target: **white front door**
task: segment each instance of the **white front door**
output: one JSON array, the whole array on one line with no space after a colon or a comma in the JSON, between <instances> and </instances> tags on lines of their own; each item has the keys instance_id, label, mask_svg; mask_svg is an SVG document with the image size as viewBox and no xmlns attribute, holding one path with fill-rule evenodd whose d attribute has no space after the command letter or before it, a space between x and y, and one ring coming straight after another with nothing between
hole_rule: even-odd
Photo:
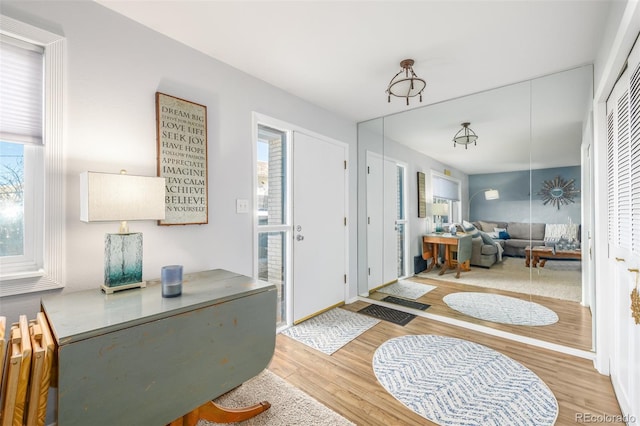
<instances>
[{"instance_id":1,"label":"white front door","mask_svg":"<svg viewBox=\"0 0 640 426\"><path fill-rule=\"evenodd\" d=\"M346 284L346 211L345 207L346 145L326 141L298 132L294 132L293 143L293 278L292 288L293 322L298 322L344 301Z\"/></svg>"}]
</instances>

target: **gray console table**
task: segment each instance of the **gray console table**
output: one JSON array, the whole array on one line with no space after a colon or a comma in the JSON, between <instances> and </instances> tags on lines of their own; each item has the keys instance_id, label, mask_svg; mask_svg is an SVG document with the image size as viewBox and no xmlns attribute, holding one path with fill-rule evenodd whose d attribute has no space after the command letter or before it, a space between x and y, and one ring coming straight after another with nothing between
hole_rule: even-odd
<instances>
[{"instance_id":1,"label":"gray console table","mask_svg":"<svg viewBox=\"0 0 640 426\"><path fill-rule=\"evenodd\" d=\"M164 425L174 421L260 373L269 363L274 353L276 329L276 286L223 270L213 270L184 275L182 296L162 299L160 284L151 282L148 288L129 290L107 295L98 289L71 293L42 298L41 305L57 342L58 388L57 409L58 425L133 425Z\"/></svg>"}]
</instances>

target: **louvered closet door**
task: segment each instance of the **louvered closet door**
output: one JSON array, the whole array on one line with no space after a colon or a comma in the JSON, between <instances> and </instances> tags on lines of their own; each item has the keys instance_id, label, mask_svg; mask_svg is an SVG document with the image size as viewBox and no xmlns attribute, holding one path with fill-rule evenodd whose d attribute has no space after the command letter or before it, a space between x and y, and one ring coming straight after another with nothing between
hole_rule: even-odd
<instances>
[{"instance_id":1,"label":"louvered closet door","mask_svg":"<svg viewBox=\"0 0 640 426\"><path fill-rule=\"evenodd\" d=\"M607 102L607 140L608 236L610 268L613 272L613 281L610 286L615 314L613 318L613 348L610 362L612 382L623 412L630 419L636 419L629 425L640 425L640 337L640 325L636 325L629 309L631 291L636 287L639 274L632 271L640 268L640 69L639 65L640 49L636 48L629 57L627 69L617 83Z\"/></svg>"}]
</instances>

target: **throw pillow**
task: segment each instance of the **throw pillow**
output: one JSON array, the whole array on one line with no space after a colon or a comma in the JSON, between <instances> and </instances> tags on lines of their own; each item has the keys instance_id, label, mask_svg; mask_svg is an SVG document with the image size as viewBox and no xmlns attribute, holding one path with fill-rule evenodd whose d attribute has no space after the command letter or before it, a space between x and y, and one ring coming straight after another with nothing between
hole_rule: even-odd
<instances>
[{"instance_id":1,"label":"throw pillow","mask_svg":"<svg viewBox=\"0 0 640 426\"><path fill-rule=\"evenodd\" d=\"M494 245L495 243L493 239L488 233L481 231L480 230L480 235L482 238L484 244L490 245Z\"/></svg>"},{"instance_id":2,"label":"throw pillow","mask_svg":"<svg viewBox=\"0 0 640 426\"><path fill-rule=\"evenodd\" d=\"M474 225L469 222L465 221L462 222L462 227L465 233L471 234L472 238L478 237L480 232Z\"/></svg>"},{"instance_id":3,"label":"throw pillow","mask_svg":"<svg viewBox=\"0 0 640 426\"><path fill-rule=\"evenodd\" d=\"M482 221L478 221L482 231L488 232L492 232L498 225L495 223L491 223Z\"/></svg>"},{"instance_id":4,"label":"throw pillow","mask_svg":"<svg viewBox=\"0 0 640 426\"><path fill-rule=\"evenodd\" d=\"M578 239L578 224L547 224L545 228L544 240L548 241L552 241L564 238L570 241Z\"/></svg>"},{"instance_id":5,"label":"throw pillow","mask_svg":"<svg viewBox=\"0 0 640 426\"><path fill-rule=\"evenodd\" d=\"M498 238L501 239L507 239L511 238L509 234L507 232L505 228L494 228L494 231L498 233Z\"/></svg>"},{"instance_id":6,"label":"throw pillow","mask_svg":"<svg viewBox=\"0 0 640 426\"><path fill-rule=\"evenodd\" d=\"M465 232L467 232L471 230L475 229L475 226L471 223L463 219L462 226Z\"/></svg>"}]
</instances>

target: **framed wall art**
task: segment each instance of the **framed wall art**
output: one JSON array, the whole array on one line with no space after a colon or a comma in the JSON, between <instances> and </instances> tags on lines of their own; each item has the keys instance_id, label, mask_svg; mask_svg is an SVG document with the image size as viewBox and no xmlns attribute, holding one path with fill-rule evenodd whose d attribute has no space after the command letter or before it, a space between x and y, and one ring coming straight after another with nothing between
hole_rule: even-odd
<instances>
[{"instance_id":1,"label":"framed wall art","mask_svg":"<svg viewBox=\"0 0 640 426\"><path fill-rule=\"evenodd\" d=\"M426 195L425 178L425 174L421 172L417 172L417 177L418 199L418 218L426 218L427 212L426 213L427 208Z\"/></svg>"},{"instance_id":2,"label":"framed wall art","mask_svg":"<svg viewBox=\"0 0 640 426\"><path fill-rule=\"evenodd\" d=\"M166 179L165 200L165 219L158 222L159 225L175 225L204 224L208 223L208 205L207 136L207 111L206 106L198 104L165 94L156 91L157 151L157 174Z\"/></svg>"}]
</instances>

